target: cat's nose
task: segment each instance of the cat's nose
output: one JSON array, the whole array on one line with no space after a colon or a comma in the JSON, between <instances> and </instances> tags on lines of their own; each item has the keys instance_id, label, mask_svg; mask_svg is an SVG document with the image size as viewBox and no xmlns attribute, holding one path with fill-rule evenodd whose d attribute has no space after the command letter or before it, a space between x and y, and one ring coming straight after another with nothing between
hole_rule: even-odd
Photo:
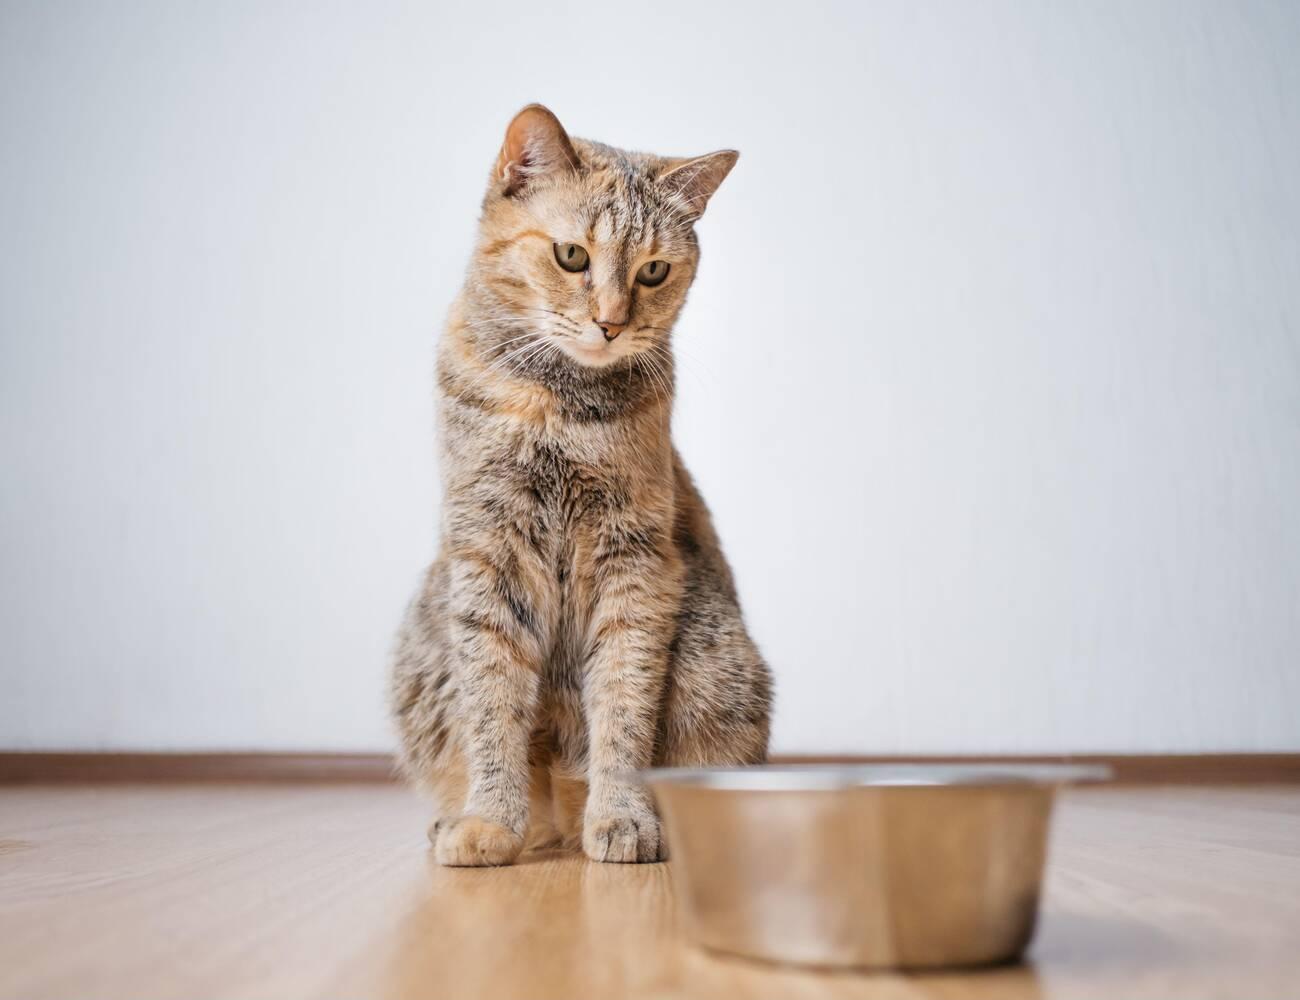
<instances>
[{"instance_id":1,"label":"cat's nose","mask_svg":"<svg viewBox=\"0 0 1300 1000\"><path fill-rule=\"evenodd\" d=\"M595 322L600 327L607 342L611 342L627 327L627 322L615 322L597 319Z\"/></svg>"}]
</instances>

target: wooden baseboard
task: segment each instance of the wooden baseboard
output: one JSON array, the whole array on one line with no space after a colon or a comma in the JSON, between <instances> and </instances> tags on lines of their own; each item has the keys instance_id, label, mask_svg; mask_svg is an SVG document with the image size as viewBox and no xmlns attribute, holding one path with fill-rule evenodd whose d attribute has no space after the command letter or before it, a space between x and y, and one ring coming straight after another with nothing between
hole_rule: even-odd
<instances>
[{"instance_id":1,"label":"wooden baseboard","mask_svg":"<svg viewBox=\"0 0 1300 1000\"><path fill-rule=\"evenodd\" d=\"M0 784L144 782L388 782L396 778L392 755L381 753L357 753L207 752L203 753L77 752L0 752Z\"/></svg>"},{"instance_id":2,"label":"wooden baseboard","mask_svg":"<svg viewBox=\"0 0 1300 1000\"><path fill-rule=\"evenodd\" d=\"M1201 785L1300 784L1300 753L1117 754L1082 754L1036 755L839 755L820 756L788 755L781 760L793 763L1051 763L1095 764L1111 767L1114 783L1124 785L1182 784Z\"/></svg>"},{"instance_id":3,"label":"wooden baseboard","mask_svg":"<svg viewBox=\"0 0 1300 1000\"><path fill-rule=\"evenodd\" d=\"M380 753L190 753L0 752L0 784L143 782L386 782L396 779L391 755ZM1209 753L1161 755L1107 754L1052 755L774 755L773 763L1030 762L1104 763L1113 769L1116 783L1128 785L1179 784L1205 785L1300 784L1300 753Z\"/></svg>"}]
</instances>

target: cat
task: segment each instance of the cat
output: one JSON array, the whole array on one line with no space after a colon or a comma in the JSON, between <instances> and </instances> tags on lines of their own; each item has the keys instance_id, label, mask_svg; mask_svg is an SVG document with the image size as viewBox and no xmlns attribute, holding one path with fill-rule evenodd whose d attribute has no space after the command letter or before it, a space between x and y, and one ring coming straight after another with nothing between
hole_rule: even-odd
<instances>
[{"instance_id":1,"label":"cat","mask_svg":"<svg viewBox=\"0 0 1300 1000\"><path fill-rule=\"evenodd\" d=\"M755 765L766 758L772 695L771 673L746 631L732 578L706 508L669 437L674 380L670 335L695 274L699 255L694 223L738 158L734 150L681 159L628 152L569 136L548 108L530 104L511 120L483 202L477 246L439 345L437 374L443 502L440 552L403 619L393 666L392 707L400 737L399 767L434 798L438 817L428 832L439 864L508 865L528 846L578 846L595 861L650 862L666 858L667 846L651 798L629 775L644 766Z\"/></svg>"}]
</instances>

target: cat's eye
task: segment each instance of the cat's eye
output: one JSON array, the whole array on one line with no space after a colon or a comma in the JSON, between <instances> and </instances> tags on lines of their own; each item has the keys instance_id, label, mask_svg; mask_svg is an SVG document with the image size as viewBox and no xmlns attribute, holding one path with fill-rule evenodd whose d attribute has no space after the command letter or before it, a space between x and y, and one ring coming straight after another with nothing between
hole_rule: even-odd
<instances>
[{"instance_id":1,"label":"cat's eye","mask_svg":"<svg viewBox=\"0 0 1300 1000\"><path fill-rule=\"evenodd\" d=\"M569 272L580 272L586 270L589 264L589 254L581 245L570 243L562 244L556 243L554 247L555 258L560 267Z\"/></svg>"},{"instance_id":2,"label":"cat's eye","mask_svg":"<svg viewBox=\"0 0 1300 1000\"><path fill-rule=\"evenodd\" d=\"M661 284L667 277L669 270L669 264L664 261L655 260L644 264L638 271L636 275L636 281L644 286L652 287Z\"/></svg>"}]
</instances>

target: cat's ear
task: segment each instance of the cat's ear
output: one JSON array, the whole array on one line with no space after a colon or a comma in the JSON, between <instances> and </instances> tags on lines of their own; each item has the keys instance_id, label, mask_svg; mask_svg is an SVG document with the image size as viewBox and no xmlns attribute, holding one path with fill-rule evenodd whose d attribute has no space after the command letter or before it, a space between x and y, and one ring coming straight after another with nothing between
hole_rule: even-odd
<instances>
[{"instance_id":1,"label":"cat's ear","mask_svg":"<svg viewBox=\"0 0 1300 1000\"><path fill-rule=\"evenodd\" d=\"M539 104L531 104L520 111L510 122L495 168L495 177L503 186L503 194L511 195L523 190L532 179L555 172L576 170L580 163L571 141L560 122L550 110Z\"/></svg>"},{"instance_id":2,"label":"cat's ear","mask_svg":"<svg viewBox=\"0 0 1300 1000\"><path fill-rule=\"evenodd\" d=\"M736 150L721 150L703 156L681 160L669 161L669 169L658 177L659 188L682 200L693 217L697 218L702 215L709 200L736 163L739 155Z\"/></svg>"}]
</instances>

